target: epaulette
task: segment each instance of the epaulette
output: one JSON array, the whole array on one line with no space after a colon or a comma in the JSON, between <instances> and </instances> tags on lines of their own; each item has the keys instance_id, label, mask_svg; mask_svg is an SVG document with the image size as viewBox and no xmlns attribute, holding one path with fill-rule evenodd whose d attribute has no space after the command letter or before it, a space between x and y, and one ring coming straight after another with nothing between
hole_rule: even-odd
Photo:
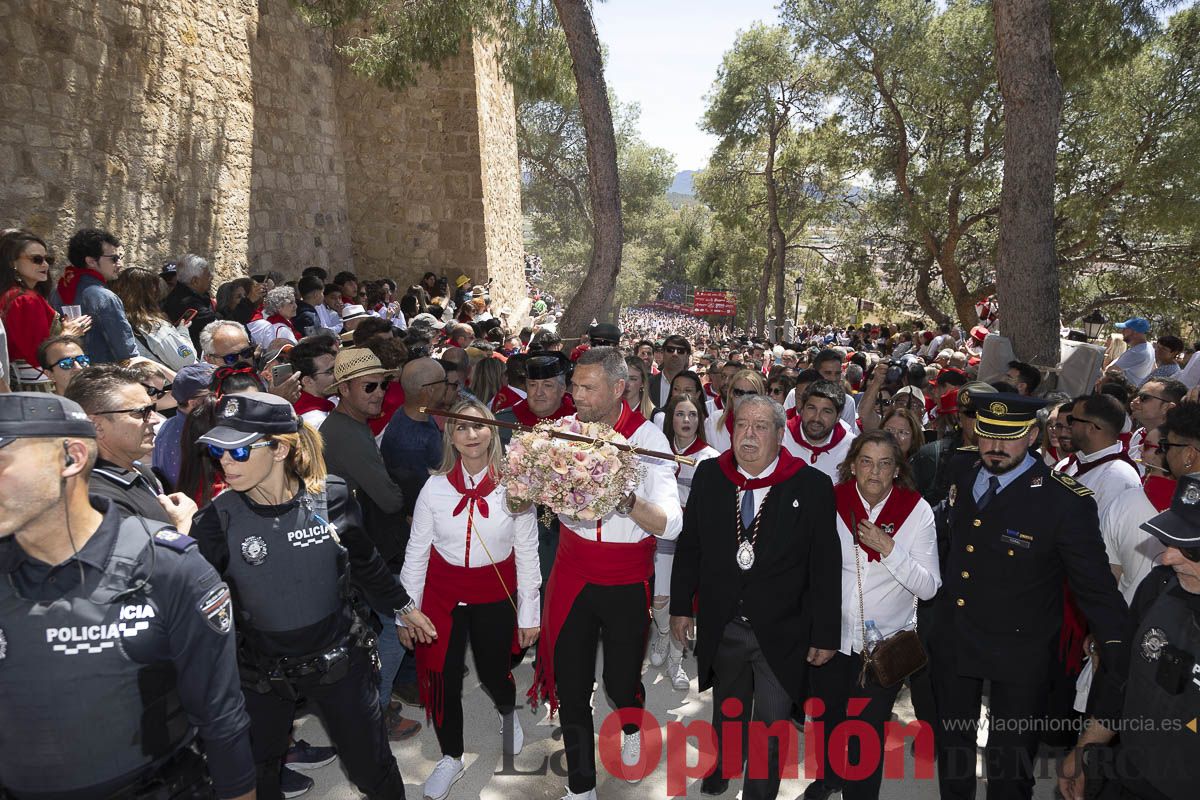
<instances>
[{"instance_id":1,"label":"epaulette","mask_svg":"<svg viewBox=\"0 0 1200 800\"><path fill-rule=\"evenodd\" d=\"M189 536L182 534L168 526L161 529L155 532L152 537L155 544L161 546L183 553L190 548L197 545L197 540Z\"/></svg>"},{"instance_id":2,"label":"epaulette","mask_svg":"<svg viewBox=\"0 0 1200 800\"><path fill-rule=\"evenodd\" d=\"M1063 485L1078 496L1085 497L1094 496L1094 492L1086 486L1073 478L1055 470L1051 470L1051 477Z\"/></svg>"}]
</instances>

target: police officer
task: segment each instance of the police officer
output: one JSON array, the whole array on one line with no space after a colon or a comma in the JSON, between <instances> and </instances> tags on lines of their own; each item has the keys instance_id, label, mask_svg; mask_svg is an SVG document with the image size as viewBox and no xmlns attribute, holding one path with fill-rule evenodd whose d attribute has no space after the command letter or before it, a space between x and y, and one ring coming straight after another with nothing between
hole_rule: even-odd
<instances>
[{"instance_id":1,"label":"police officer","mask_svg":"<svg viewBox=\"0 0 1200 800\"><path fill-rule=\"evenodd\" d=\"M937 602L932 663L939 722L936 734L941 797L971 799L976 791L976 731L983 681L990 681L990 726L985 757L989 800L1032 797L1033 761L1047 711L1047 693L1063 618L1063 582L1066 578L1098 644L1102 666L1096 682L1106 686L1125 660L1128 612L1111 573L1098 528L1097 511L1090 489L1052 470L1027 450L1036 442L1035 416L1043 401L1008 393L995 393L977 402L975 419L980 462L957 478L947 498L950 514L949 551L943 565L943 588Z\"/></svg>"},{"instance_id":2,"label":"police officer","mask_svg":"<svg viewBox=\"0 0 1200 800\"><path fill-rule=\"evenodd\" d=\"M404 786L389 744L378 700L374 633L356 608L349 584L349 570L379 611L400 617L419 642L431 642L437 633L392 575L362 527L361 511L341 478L326 475L320 433L301 421L290 404L276 396L262 393L222 397L216 412L217 425L198 440L220 464L229 489L201 511L192 527L204 554L229 583L239 624L238 660L250 719L259 798L281 799L279 776L298 697L302 694L319 707L327 729L351 780L369 798L404 798Z\"/></svg>"},{"instance_id":3,"label":"police officer","mask_svg":"<svg viewBox=\"0 0 1200 800\"><path fill-rule=\"evenodd\" d=\"M1060 765L1058 786L1066 800L1082 800L1083 796L1109 799L1176 800L1196 797L1200 781L1200 764L1196 760L1200 709L1200 472L1181 477L1169 509L1139 526L1166 545L1161 562L1139 585L1130 608L1134 626L1122 714L1117 722L1093 716L1075 748ZM1120 729L1120 742L1115 751L1105 747Z\"/></svg>"},{"instance_id":4,"label":"police officer","mask_svg":"<svg viewBox=\"0 0 1200 800\"><path fill-rule=\"evenodd\" d=\"M188 537L161 523L134 517L124 519L108 498L88 498L89 475L97 459L96 431L81 407L73 401L43 393L0 394L0 653L0 795L21 798L146 798L253 797L254 773L247 716L238 680L230 592ZM207 765L192 745L198 728L207 756Z\"/></svg>"}]
</instances>

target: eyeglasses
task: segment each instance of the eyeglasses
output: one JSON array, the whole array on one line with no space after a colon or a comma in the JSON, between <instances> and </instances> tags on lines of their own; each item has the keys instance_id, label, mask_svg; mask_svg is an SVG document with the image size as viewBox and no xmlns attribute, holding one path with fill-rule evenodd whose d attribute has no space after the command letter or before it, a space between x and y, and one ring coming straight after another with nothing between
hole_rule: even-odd
<instances>
[{"instance_id":1,"label":"eyeglasses","mask_svg":"<svg viewBox=\"0 0 1200 800\"><path fill-rule=\"evenodd\" d=\"M1160 402L1169 402L1164 398L1149 394L1150 393L1141 392L1136 395L1134 399L1143 402L1150 400L1156 400Z\"/></svg>"},{"instance_id":2,"label":"eyeglasses","mask_svg":"<svg viewBox=\"0 0 1200 800\"><path fill-rule=\"evenodd\" d=\"M73 357L67 357L60 359L52 364L52 367L64 370L68 370L87 367L91 365L90 357L85 354L81 354Z\"/></svg>"},{"instance_id":3,"label":"eyeglasses","mask_svg":"<svg viewBox=\"0 0 1200 800\"><path fill-rule=\"evenodd\" d=\"M756 395L760 393L756 390L748 390L733 388L732 391L732 395L736 397L743 397L751 395Z\"/></svg>"},{"instance_id":4,"label":"eyeglasses","mask_svg":"<svg viewBox=\"0 0 1200 800\"><path fill-rule=\"evenodd\" d=\"M119 252L115 254L104 254L97 257L97 261L107 258L111 259L114 263L118 263L122 260L122 256Z\"/></svg>"},{"instance_id":5,"label":"eyeglasses","mask_svg":"<svg viewBox=\"0 0 1200 800\"><path fill-rule=\"evenodd\" d=\"M255 352L254 347L248 347L238 352L220 356L220 357L226 365L232 366L240 362L252 360Z\"/></svg>"},{"instance_id":6,"label":"eyeglasses","mask_svg":"<svg viewBox=\"0 0 1200 800\"><path fill-rule=\"evenodd\" d=\"M686 354L690 352L688 348L677 346L665 346L663 349L664 353L671 354Z\"/></svg>"},{"instance_id":7,"label":"eyeglasses","mask_svg":"<svg viewBox=\"0 0 1200 800\"><path fill-rule=\"evenodd\" d=\"M1170 442L1162 439L1155 448L1155 452L1165 455L1171 447L1191 447L1193 446L1189 443Z\"/></svg>"},{"instance_id":8,"label":"eyeglasses","mask_svg":"<svg viewBox=\"0 0 1200 800\"><path fill-rule=\"evenodd\" d=\"M94 412L98 414L129 414L130 416L140 418L143 423L148 421L156 410L154 403L142 407L131 409L120 409Z\"/></svg>"},{"instance_id":9,"label":"eyeglasses","mask_svg":"<svg viewBox=\"0 0 1200 800\"><path fill-rule=\"evenodd\" d=\"M207 445L207 449L210 456L215 460L220 460L227 452L234 461L241 463L246 462L249 458L252 450L267 447L275 447L277 443L272 440L258 442L250 445L233 448L223 448L210 444Z\"/></svg>"},{"instance_id":10,"label":"eyeglasses","mask_svg":"<svg viewBox=\"0 0 1200 800\"><path fill-rule=\"evenodd\" d=\"M46 265L51 267L54 266L56 260L54 256L38 254L24 255L24 257L29 259L34 264L38 266Z\"/></svg>"},{"instance_id":11,"label":"eyeglasses","mask_svg":"<svg viewBox=\"0 0 1200 800\"><path fill-rule=\"evenodd\" d=\"M150 385L142 384L143 387L151 398L156 400L162 398L170 392L173 384L169 382L164 384L161 390Z\"/></svg>"},{"instance_id":12,"label":"eyeglasses","mask_svg":"<svg viewBox=\"0 0 1200 800\"><path fill-rule=\"evenodd\" d=\"M365 383L362 387L365 393L374 393L376 390L381 389L386 392L393 381L390 377L381 381L373 381Z\"/></svg>"}]
</instances>

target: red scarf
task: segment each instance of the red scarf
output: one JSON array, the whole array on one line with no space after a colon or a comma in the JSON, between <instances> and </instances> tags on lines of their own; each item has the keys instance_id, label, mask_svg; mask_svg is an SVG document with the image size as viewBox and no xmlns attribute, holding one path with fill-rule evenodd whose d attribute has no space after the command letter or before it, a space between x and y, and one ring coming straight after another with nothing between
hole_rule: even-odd
<instances>
[{"instance_id":1,"label":"red scarf","mask_svg":"<svg viewBox=\"0 0 1200 800\"><path fill-rule=\"evenodd\" d=\"M446 656L451 636L453 610L459 603L474 604L494 603L513 598L516 587L515 553L498 564L472 568L453 565L446 561L435 546L431 548L421 605L422 612L429 618L439 635L429 644L417 644L415 649L419 693L427 715L440 725L443 718L445 696L443 676ZM514 616L512 654L520 652L518 634Z\"/></svg>"},{"instance_id":2,"label":"red scarf","mask_svg":"<svg viewBox=\"0 0 1200 800\"><path fill-rule=\"evenodd\" d=\"M681 452L675 449L674 440L671 443L673 454L681 456L689 456L704 449L707 445L703 439L703 435L698 434L691 444ZM675 476L679 477L682 464L676 461Z\"/></svg>"},{"instance_id":3,"label":"red scarf","mask_svg":"<svg viewBox=\"0 0 1200 800\"><path fill-rule=\"evenodd\" d=\"M587 540L564 525L560 529L558 549L546 587L541 636L537 652L534 681L527 695L534 707L543 700L549 702L552 715L557 711L558 701L554 670L554 660L556 640L576 598L585 585L619 586L641 583L645 590L645 614L648 619L650 603L649 579L654 570L653 560L657 541L652 535L634 543L616 543Z\"/></svg>"},{"instance_id":4,"label":"red scarf","mask_svg":"<svg viewBox=\"0 0 1200 800\"><path fill-rule=\"evenodd\" d=\"M545 420L557 420L575 413L575 407L569 394L565 394L557 410L547 417L539 419L529 407L527 399L521 399L510 407L514 416L520 424L531 427Z\"/></svg>"},{"instance_id":5,"label":"red scarf","mask_svg":"<svg viewBox=\"0 0 1200 800\"><path fill-rule=\"evenodd\" d=\"M1085 462L1076 460L1076 467L1075 478L1080 477L1103 464L1115 461L1123 461L1136 469L1136 466L1128 455L1127 451L1123 450L1119 452L1107 455L1094 461Z\"/></svg>"},{"instance_id":6,"label":"red scarf","mask_svg":"<svg viewBox=\"0 0 1200 800\"><path fill-rule=\"evenodd\" d=\"M502 410L513 406L524 398L513 390L507 384L500 389L494 397L491 404L491 410L496 413Z\"/></svg>"},{"instance_id":7,"label":"red scarf","mask_svg":"<svg viewBox=\"0 0 1200 800\"><path fill-rule=\"evenodd\" d=\"M263 308L261 302L253 312L251 317L249 321L251 322L263 319Z\"/></svg>"},{"instance_id":8,"label":"red scarf","mask_svg":"<svg viewBox=\"0 0 1200 800\"><path fill-rule=\"evenodd\" d=\"M1169 508L1176 488L1176 480L1165 476L1148 475L1143 482L1143 489L1147 498L1158 512L1164 512Z\"/></svg>"},{"instance_id":9,"label":"red scarf","mask_svg":"<svg viewBox=\"0 0 1200 800\"><path fill-rule=\"evenodd\" d=\"M74 305L79 281L84 275L90 275L99 281L102 285L106 285L107 281L101 273L89 267L80 268L73 265L69 265L60 279L57 286L60 299L64 305Z\"/></svg>"},{"instance_id":10,"label":"red scarf","mask_svg":"<svg viewBox=\"0 0 1200 800\"><path fill-rule=\"evenodd\" d=\"M859 541L857 535L857 522L870 519L858 491L856 481L851 479L835 485L834 490L838 514L867 557L868 562L881 560L880 553ZM894 538L895 531L901 527L921 499L920 493L897 485L893 487L875 523L887 535Z\"/></svg>"},{"instance_id":11,"label":"red scarf","mask_svg":"<svg viewBox=\"0 0 1200 800\"><path fill-rule=\"evenodd\" d=\"M473 488L468 488L465 483L464 470L460 457L446 477L449 483L461 496L451 515L458 516L466 509L468 513L467 546L466 553L469 558L471 528L470 519L477 506L481 516L486 519L489 515L489 508L486 498L497 486L490 468L486 472L483 480Z\"/></svg>"},{"instance_id":12,"label":"red scarf","mask_svg":"<svg viewBox=\"0 0 1200 800\"><path fill-rule=\"evenodd\" d=\"M710 397L714 402L714 407L718 410L724 410L723 400L720 393L717 392L712 389L711 384L705 384L704 388L706 396Z\"/></svg>"},{"instance_id":13,"label":"red scarf","mask_svg":"<svg viewBox=\"0 0 1200 800\"><path fill-rule=\"evenodd\" d=\"M335 408L335 404L326 398L316 396L302 391L294 406L296 413L301 415L310 411L317 411L330 412Z\"/></svg>"},{"instance_id":14,"label":"red scarf","mask_svg":"<svg viewBox=\"0 0 1200 800\"><path fill-rule=\"evenodd\" d=\"M294 326L290 320L277 313L267 317L267 321L275 325L284 325L291 331L294 336L298 336Z\"/></svg>"},{"instance_id":15,"label":"red scarf","mask_svg":"<svg viewBox=\"0 0 1200 800\"><path fill-rule=\"evenodd\" d=\"M639 413L635 414L626 402L622 399L621 404L622 406L620 415L614 427L615 431L623 436L628 441L634 434L647 420Z\"/></svg>"},{"instance_id":16,"label":"red scarf","mask_svg":"<svg viewBox=\"0 0 1200 800\"><path fill-rule=\"evenodd\" d=\"M802 460L794 457L785 449L781 448L778 453L778 461L774 470L768 475L749 478L739 472L732 449L724 452L717 458L717 462L725 476L739 489L745 491L752 491L758 488L772 486L789 478L806 466Z\"/></svg>"},{"instance_id":17,"label":"red scarf","mask_svg":"<svg viewBox=\"0 0 1200 800\"><path fill-rule=\"evenodd\" d=\"M803 435L801 416L797 415L787 422L787 427L793 438L799 445L810 452L809 463L815 464L821 455L833 450L842 442L846 435L847 428L841 424L840 420L836 423L828 444L818 446L810 444Z\"/></svg>"}]
</instances>

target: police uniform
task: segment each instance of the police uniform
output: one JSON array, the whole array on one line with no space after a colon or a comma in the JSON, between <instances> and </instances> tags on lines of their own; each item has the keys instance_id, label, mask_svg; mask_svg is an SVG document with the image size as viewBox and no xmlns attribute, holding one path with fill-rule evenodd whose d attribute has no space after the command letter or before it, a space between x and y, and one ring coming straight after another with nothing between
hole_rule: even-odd
<instances>
[{"instance_id":1,"label":"police uniform","mask_svg":"<svg viewBox=\"0 0 1200 800\"><path fill-rule=\"evenodd\" d=\"M943 587L934 612L937 618L932 665L939 720L937 740L941 798L973 798L975 793L976 731L983 681L990 681L990 728L986 754L989 800L1032 797L1032 764L1047 709L1047 692L1063 618L1063 579L1068 583L1102 651L1102 664L1114 669L1125 660L1128 612L1109 568L1098 527L1097 512L1091 491L1066 476L1051 471L1041 460L1027 454L1021 464L1004 475L993 475L980 464L960 475L948 495L950 534L947 556L943 562ZM980 438L1017 439L1027 435L1041 401L1012 394L992 394L977 407L976 430ZM1110 684L1112 679L1103 668L1097 682Z\"/></svg>"},{"instance_id":2,"label":"police uniform","mask_svg":"<svg viewBox=\"0 0 1200 800\"><path fill-rule=\"evenodd\" d=\"M134 461L134 469L125 469L100 457L93 470L89 482L89 494L109 499L119 512L128 516L140 516L147 519L170 523L171 520L157 498L164 490L159 480L150 468Z\"/></svg>"},{"instance_id":3,"label":"police uniform","mask_svg":"<svg viewBox=\"0 0 1200 800\"><path fill-rule=\"evenodd\" d=\"M45 564L24 552L13 535L0 543L0 720L0 794L17 798L188 797L239 797L255 786L248 720L238 679L230 591L198 551L195 541L158 522L125 517L105 498L91 498L92 506L104 516L99 526L72 557L57 565ZM75 402L39 393L0 395L0 448L21 436L95 438L95 430ZM197 731L204 743L208 766L192 745Z\"/></svg>"},{"instance_id":4,"label":"police uniform","mask_svg":"<svg viewBox=\"0 0 1200 800\"><path fill-rule=\"evenodd\" d=\"M389 617L409 604L409 598L364 531L359 507L342 479L330 475L322 493L303 490L283 504L270 506L255 503L245 494L228 489L198 514L193 530L205 556L229 583L239 630L238 658L249 716L260 798L280 798L279 773L299 695L319 706L326 727L352 782L370 798L404 798L403 782L390 748L378 700L374 634L355 607L349 584L350 572L375 607ZM224 448L242 447L271 434L295 432L300 424L290 404L269 394L225 396L217 408L218 425L198 441Z\"/></svg>"}]
</instances>

